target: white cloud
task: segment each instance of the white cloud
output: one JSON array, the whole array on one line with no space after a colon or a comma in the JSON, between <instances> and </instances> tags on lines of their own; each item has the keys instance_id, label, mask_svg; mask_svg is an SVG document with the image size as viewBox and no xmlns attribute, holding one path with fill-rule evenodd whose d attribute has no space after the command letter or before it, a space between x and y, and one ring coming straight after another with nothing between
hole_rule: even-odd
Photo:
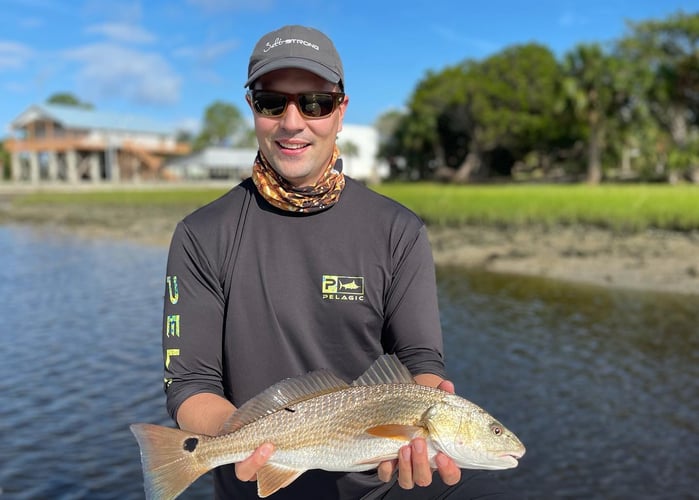
<instances>
[{"instance_id":1,"label":"white cloud","mask_svg":"<svg viewBox=\"0 0 699 500\"><path fill-rule=\"evenodd\" d=\"M433 25L432 30L441 38L451 44L458 44L466 47L470 47L480 53L490 53L500 49L500 45L489 40L469 37L460 32L458 32L444 26Z\"/></svg>"},{"instance_id":2,"label":"white cloud","mask_svg":"<svg viewBox=\"0 0 699 500\"><path fill-rule=\"evenodd\" d=\"M26 93L28 89L26 82L14 81L10 81L3 84L3 89L11 93L18 94Z\"/></svg>"},{"instance_id":3,"label":"white cloud","mask_svg":"<svg viewBox=\"0 0 699 500\"><path fill-rule=\"evenodd\" d=\"M113 44L105 43L88 45L64 52L64 58L82 64L76 75L82 92L94 99L106 99L121 98L126 100L144 104L170 104L178 102L180 95L181 79L162 56L155 53L141 52Z\"/></svg>"},{"instance_id":4,"label":"white cloud","mask_svg":"<svg viewBox=\"0 0 699 500\"><path fill-rule=\"evenodd\" d=\"M20 20L18 24L23 28L32 29L39 28L45 25L44 19L36 17L28 17Z\"/></svg>"},{"instance_id":5,"label":"white cloud","mask_svg":"<svg viewBox=\"0 0 699 500\"><path fill-rule=\"evenodd\" d=\"M187 64L192 64L192 72L190 76L194 76L201 81L216 85L221 83L223 80L216 65L219 60L233 51L240 45L238 40L231 39L219 42L214 42L206 44L202 46L187 46L176 49L173 53L175 57L187 60Z\"/></svg>"},{"instance_id":6,"label":"white cloud","mask_svg":"<svg viewBox=\"0 0 699 500\"><path fill-rule=\"evenodd\" d=\"M195 7L200 8L206 12L214 13L215 12L228 12L238 10L266 10L274 6L274 0L187 0L186 2Z\"/></svg>"},{"instance_id":7,"label":"white cloud","mask_svg":"<svg viewBox=\"0 0 699 500\"><path fill-rule=\"evenodd\" d=\"M212 63L231 52L239 46L239 41L234 40L221 41L223 42L211 43L204 46L199 52L197 56L200 62L207 63Z\"/></svg>"},{"instance_id":8,"label":"white cloud","mask_svg":"<svg viewBox=\"0 0 699 500\"><path fill-rule=\"evenodd\" d=\"M112 40L122 42L133 43L137 44L144 43L150 43L156 40L155 36L143 28L131 24L121 23L103 23L89 26L84 30L89 33L101 34Z\"/></svg>"},{"instance_id":9,"label":"white cloud","mask_svg":"<svg viewBox=\"0 0 699 500\"><path fill-rule=\"evenodd\" d=\"M587 24L587 18L576 13L571 11L568 11L561 14L558 19L558 25L562 27L566 28L574 26L582 26Z\"/></svg>"},{"instance_id":10,"label":"white cloud","mask_svg":"<svg viewBox=\"0 0 699 500\"><path fill-rule=\"evenodd\" d=\"M203 65L210 64L225 56L237 48L240 44L239 40L233 39L219 42L214 42L201 46L184 46L175 50L173 54L177 57L189 59Z\"/></svg>"},{"instance_id":11,"label":"white cloud","mask_svg":"<svg viewBox=\"0 0 699 500\"><path fill-rule=\"evenodd\" d=\"M199 132L201 128L201 119L189 117L178 120L175 126L176 129L186 131L195 134Z\"/></svg>"},{"instance_id":12,"label":"white cloud","mask_svg":"<svg viewBox=\"0 0 699 500\"><path fill-rule=\"evenodd\" d=\"M0 71L7 69L19 69L23 67L28 59L33 56L34 52L31 48L23 44L9 41L0 41Z\"/></svg>"}]
</instances>

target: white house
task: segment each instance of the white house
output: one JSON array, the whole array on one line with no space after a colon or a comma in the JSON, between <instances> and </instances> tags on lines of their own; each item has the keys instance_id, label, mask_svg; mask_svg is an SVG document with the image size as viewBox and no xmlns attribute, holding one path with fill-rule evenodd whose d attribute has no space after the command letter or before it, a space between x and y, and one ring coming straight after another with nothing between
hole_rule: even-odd
<instances>
[{"instance_id":1,"label":"white house","mask_svg":"<svg viewBox=\"0 0 699 500\"><path fill-rule=\"evenodd\" d=\"M242 180L250 175L257 150L253 149L218 146L212 146L183 157L172 158L165 163L163 168L170 178L185 180L204 180L219 179ZM379 161L376 157L378 150L378 132L372 127L368 126L345 124L338 136L337 142L343 161L343 172L350 177L365 182L377 182L387 177L389 170L387 163Z\"/></svg>"},{"instance_id":2,"label":"white house","mask_svg":"<svg viewBox=\"0 0 699 500\"><path fill-rule=\"evenodd\" d=\"M202 150L183 157L175 158L167 161L163 167L170 177L183 180L209 180L218 179L241 180L251 175L252 166L257 153L257 149L225 147L221 146L211 146Z\"/></svg>"},{"instance_id":3,"label":"white house","mask_svg":"<svg viewBox=\"0 0 699 500\"><path fill-rule=\"evenodd\" d=\"M377 182L388 177L389 173L389 165L384 161L380 161L377 157L379 146L379 135L377 130L371 126L347 124L343 124L343 128L338 135L337 141L343 160L343 170L346 175L365 182ZM351 153L356 149L356 155Z\"/></svg>"}]
</instances>

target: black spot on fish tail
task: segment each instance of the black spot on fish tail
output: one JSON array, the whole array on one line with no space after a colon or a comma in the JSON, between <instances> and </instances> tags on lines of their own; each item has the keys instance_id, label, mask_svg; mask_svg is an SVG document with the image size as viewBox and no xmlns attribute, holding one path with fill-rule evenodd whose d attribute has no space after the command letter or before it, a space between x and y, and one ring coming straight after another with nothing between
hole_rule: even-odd
<instances>
[{"instance_id":1,"label":"black spot on fish tail","mask_svg":"<svg viewBox=\"0 0 699 500\"><path fill-rule=\"evenodd\" d=\"M293 412L291 413L295 412L295 410L289 407L285 407L284 409L289 412Z\"/></svg>"},{"instance_id":2,"label":"black spot on fish tail","mask_svg":"<svg viewBox=\"0 0 699 500\"><path fill-rule=\"evenodd\" d=\"M198 444L199 440L199 439L195 437L191 437L191 438L186 439L183 444L183 449L189 452L194 452Z\"/></svg>"}]
</instances>

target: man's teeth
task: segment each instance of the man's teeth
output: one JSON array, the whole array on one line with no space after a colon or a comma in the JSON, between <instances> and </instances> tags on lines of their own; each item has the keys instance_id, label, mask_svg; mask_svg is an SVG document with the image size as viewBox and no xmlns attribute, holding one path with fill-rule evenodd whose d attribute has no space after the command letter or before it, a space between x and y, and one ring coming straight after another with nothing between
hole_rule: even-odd
<instances>
[{"instance_id":1,"label":"man's teeth","mask_svg":"<svg viewBox=\"0 0 699 500\"><path fill-rule=\"evenodd\" d=\"M305 144L289 143L280 143L280 144L283 148L290 149L300 149L306 146Z\"/></svg>"}]
</instances>

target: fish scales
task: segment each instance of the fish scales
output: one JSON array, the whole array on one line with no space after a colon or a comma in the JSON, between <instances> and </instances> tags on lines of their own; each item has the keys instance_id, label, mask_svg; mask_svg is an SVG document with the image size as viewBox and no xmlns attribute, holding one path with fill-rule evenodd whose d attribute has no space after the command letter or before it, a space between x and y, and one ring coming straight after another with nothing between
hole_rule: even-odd
<instances>
[{"instance_id":1,"label":"fish scales","mask_svg":"<svg viewBox=\"0 0 699 500\"><path fill-rule=\"evenodd\" d=\"M242 460L261 444L268 441L275 444L275 460L291 466L309 469L321 468L325 470L352 471L367 470L373 468L372 464L357 465L356 462L371 456L382 456L408 442L397 443L395 438L387 438L381 447L376 438L366 434L365 430L379 425L390 424L419 426L424 413L432 404L443 399L446 393L420 385L377 386L351 387L299 403L288 410L281 410L244 427L238 431L224 436L208 439L201 443L202 460L206 460L212 467Z\"/></svg>"},{"instance_id":2,"label":"fish scales","mask_svg":"<svg viewBox=\"0 0 699 500\"><path fill-rule=\"evenodd\" d=\"M261 443L270 442L276 447L267 464L257 473L258 495L263 498L290 484L308 469L351 472L373 469L382 461L396 458L401 447L417 436L425 437L432 465L437 452L446 453L460 468L501 469L516 467L526 450L518 438L484 410L468 400L441 390L416 384L408 371L394 355L383 355L364 374L350 385L325 370L277 383L235 410L220 436L212 437L150 424L133 424L131 428L139 443L144 474L144 488L148 499L173 499L199 477L212 468L246 459Z\"/></svg>"}]
</instances>

